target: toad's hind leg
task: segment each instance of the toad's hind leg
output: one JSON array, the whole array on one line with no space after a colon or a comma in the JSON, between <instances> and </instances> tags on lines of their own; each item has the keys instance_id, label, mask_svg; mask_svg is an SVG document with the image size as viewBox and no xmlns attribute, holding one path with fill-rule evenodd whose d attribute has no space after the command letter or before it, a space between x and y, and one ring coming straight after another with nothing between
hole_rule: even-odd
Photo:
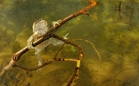
<instances>
[{"instance_id":1,"label":"toad's hind leg","mask_svg":"<svg viewBox=\"0 0 139 86\"><path fill-rule=\"evenodd\" d=\"M38 66L42 65L42 60L39 53L38 55L37 53L36 57L38 60Z\"/></svg>"},{"instance_id":2,"label":"toad's hind leg","mask_svg":"<svg viewBox=\"0 0 139 86\"><path fill-rule=\"evenodd\" d=\"M42 58L41 60L40 54L44 49L46 47L51 43L49 41L45 41L39 45L35 47L35 53L36 57L38 60L38 66L42 65Z\"/></svg>"},{"instance_id":3,"label":"toad's hind leg","mask_svg":"<svg viewBox=\"0 0 139 86\"><path fill-rule=\"evenodd\" d=\"M42 65L42 60L40 56L40 54L42 51L42 49L35 48L35 53L36 57L38 60L38 66Z\"/></svg>"}]
</instances>

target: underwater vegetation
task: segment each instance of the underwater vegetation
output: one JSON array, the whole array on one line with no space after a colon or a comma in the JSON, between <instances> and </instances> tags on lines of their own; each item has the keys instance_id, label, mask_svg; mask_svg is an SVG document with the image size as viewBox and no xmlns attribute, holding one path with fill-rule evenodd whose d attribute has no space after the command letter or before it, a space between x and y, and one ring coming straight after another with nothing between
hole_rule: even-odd
<instances>
[{"instance_id":1,"label":"underwater vegetation","mask_svg":"<svg viewBox=\"0 0 139 86\"><path fill-rule=\"evenodd\" d=\"M74 52L76 51L76 48L73 46L71 46L71 51Z\"/></svg>"},{"instance_id":2,"label":"underwater vegetation","mask_svg":"<svg viewBox=\"0 0 139 86\"><path fill-rule=\"evenodd\" d=\"M139 60L139 53L138 55L139 47L139 28L138 22L139 16L138 17L139 10L138 6L139 4L139 0L95 0L100 3L92 9L90 9L87 13L80 16L71 20L60 27L56 34L62 37L69 32L68 39L82 46L84 56L81 61L80 70L78 77L74 82L74 86L138 86L139 78L139 66L138 68ZM60 20L73 13L83 8L89 4L89 0L61 0L57 1L53 0L36 0L38 1L30 0L2 0L0 4L0 52L0 71L6 65L8 64L11 59L12 54L16 52L21 49L27 45L27 39L31 36L32 32L32 25L34 21L40 18L45 19L48 23L49 28L52 21ZM41 71L35 71L31 72L22 70L18 68L13 68L4 75L4 77L0 78L0 86L39 86L37 85L45 86L64 86L69 80L76 64L71 62L53 62L45 67L43 67ZM34 50L30 50L30 51L23 55L17 63L18 64L30 68L38 66L37 60L34 54ZM66 58L73 58L78 57L78 50L76 47L66 44L65 44L63 48L57 57ZM41 53L41 57L44 62L47 59L54 57L57 52L62 47L60 46L53 47L51 44ZM84 41L76 40L74 39L81 39L88 40L93 43L95 47L98 51L101 56L101 60L99 60L98 55L94 50L92 46Z\"/></svg>"}]
</instances>

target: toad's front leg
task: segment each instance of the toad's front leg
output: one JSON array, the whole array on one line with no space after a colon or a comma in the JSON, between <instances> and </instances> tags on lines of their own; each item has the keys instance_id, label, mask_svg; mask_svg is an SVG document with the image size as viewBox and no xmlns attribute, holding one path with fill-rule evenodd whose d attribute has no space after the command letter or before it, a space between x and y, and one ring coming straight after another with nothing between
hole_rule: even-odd
<instances>
[{"instance_id":1,"label":"toad's front leg","mask_svg":"<svg viewBox=\"0 0 139 86\"><path fill-rule=\"evenodd\" d=\"M62 20L57 20L59 21L53 21L52 24L54 28L56 25L60 26L59 22Z\"/></svg>"},{"instance_id":2,"label":"toad's front leg","mask_svg":"<svg viewBox=\"0 0 139 86\"><path fill-rule=\"evenodd\" d=\"M28 49L34 49L33 45L32 44L34 39L33 36L34 35L30 36L28 40L27 41L27 45Z\"/></svg>"}]
</instances>

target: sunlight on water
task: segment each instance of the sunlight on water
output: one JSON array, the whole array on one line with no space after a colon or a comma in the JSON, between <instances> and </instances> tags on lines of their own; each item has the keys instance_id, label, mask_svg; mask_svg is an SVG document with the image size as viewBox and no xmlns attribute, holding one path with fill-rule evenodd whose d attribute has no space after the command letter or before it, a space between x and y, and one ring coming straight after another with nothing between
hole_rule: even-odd
<instances>
[{"instance_id":1,"label":"sunlight on water","mask_svg":"<svg viewBox=\"0 0 139 86\"><path fill-rule=\"evenodd\" d=\"M139 0L96 0L100 3L96 6L87 12L91 15L89 16L85 14L71 20L62 26L56 33L61 36L63 36L69 32L68 39L72 40L76 43L81 45L85 56L83 57L79 74L78 79L74 81L74 86L139 86L139 54L138 55L139 47L139 20L138 22L139 16ZM62 19L71 14L81 9L90 3L86 0L1 0L0 5L0 66L0 70L8 63L9 63L13 54L27 45L27 39L33 34L32 29L32 25L35 20L42 18L47 21L49 26L55 21ZM43 67L41 71L36 71L30 72L26 71L16 68L14 68L7 72L4 76L0 78L0 86L60 86L64 86L68 81L75 67L75 63L69 62L54 62L44 67ZM30 50L30 51L23 55L21 59L16 63L29 68L37 66L37 60L34 54L34 50ZM77 49L69 45L65 45L64 49L63 49L58 57L67 58L76 58L78 53ZM43 62L48 58L53 58L61 46L54 47L50 45L41 53L41 57ZM88 40L93 43L100 54L103 60L99 60L97 54L91 45L83 41L75 41L73 40L78 38ZM123 7L118 7L120 5Z\"/></svg>"}]
</instances>

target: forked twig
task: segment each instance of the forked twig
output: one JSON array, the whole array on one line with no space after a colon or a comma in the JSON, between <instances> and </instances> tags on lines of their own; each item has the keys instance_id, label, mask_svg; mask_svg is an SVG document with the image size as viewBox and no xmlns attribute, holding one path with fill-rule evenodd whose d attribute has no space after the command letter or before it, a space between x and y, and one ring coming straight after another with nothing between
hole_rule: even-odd
<instances>
[{"instance_id":1,"label":"forked twig","mask_svg":"<svg viewBox=\"0 0 139 86\"><path fill-rule=\"evenodd\" d=\"M53 37L65 42L65 43L70 44L78 48L79 50L79 55L77 59L72 59L56 58L48 60L49 61L44 63L44 64L34 68L29 68L21 67L15 64L20 58L21 56L29 50L27 46L18 51L14 54L13 55L12 59L11 59L10 63L3 68L0 73L0 77L7 71L11 68L16 67L23 68L21 69L29 70L31 71L36 70L43 67L53 61L72 61L77 62L77 64L75 70L75 71L67 85L68 86L70 86L78 74L80 65L80 60L82 59L83 55L82 48L78 45L70 41L66 40L61 37L58 36L54 34L59 28L60 27L67 22L72 19L85 13L87 12L85 11L87 11L93 7L97 5L97 2L93 0L89 0L90 2L90 4L84 8L75 13L72 14L63 19L59 22L59 25L56 25L49 28L51 28L50 31L49 31L43 36L38 39L32 44L33 46L34 47L38 45L44 41L52 37Z\"/></svg>"},{"instance_id":2,"label":"forked twig","mask_svg":"<svg viewBox=\"0 0 139 86\"><path fill-rule=\"evenodd\" d=\"M47 65L53 61L72 61L77 63L75 69L75 70L70 80L67 85L68 86L70 86L75 79L78 75L80 64L80 60L81 60L83 56L83 52L81 47L78 45L68 40L63 39L65 38L60 37L57 35L53 34L53 36L51 36L62 41L66 43L67 44L73 45L73 46L77 47L79 51L79 55L77 59L63 58L56 58L56 57L59 53L63 47L63 45L61 48L56 54L54 57L55 58L50 59L46 59L48 60L41 65L33 68L28 68L20 66L15 64L14 67L17 67L28 71L32 71L37 70L45 66L46 65Z\"/></svg>"}]
</instances>

